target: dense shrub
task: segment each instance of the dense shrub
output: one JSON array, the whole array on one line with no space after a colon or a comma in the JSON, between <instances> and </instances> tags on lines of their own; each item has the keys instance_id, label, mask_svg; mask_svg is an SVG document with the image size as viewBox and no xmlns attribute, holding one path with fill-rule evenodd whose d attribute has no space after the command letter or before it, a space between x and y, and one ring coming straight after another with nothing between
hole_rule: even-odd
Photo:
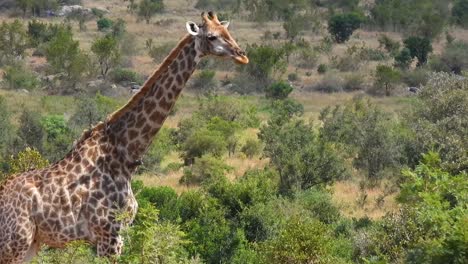
<instances>
[{"instance_id":1,"label":"dense shrub","mask_svg":"<svg viewBox=\"0 0 468 264\"><path fill-rule=\"evenodd\" d=\"M365 99L355 99L343 105L332 108L326 108L321 112L320 119L323 123L323 127L320 130L321 137L326 141L336 143L338 148L343 150L349 157L353 158L353 164L356 168L365 169L369 180L375 180L381 177L385 169L397 168L398 164L402 161L403 151L403 141L400 137L402 132L397 121L392 116L385 112L378 106Z\"/></svg>"},{"instance_id":2,"label":"dense shrub","mask_svg":"<svg viewBox=\"0 0 468 264\"><path fill-rule=\"evenodd\" d=\"M278 170L280 177L280 191L285 194L290 194L296 191L307 189L313 186L321 186L329 184L338 179L342 178L346 175L346 171L343 161L337 154L332 146L320 140L310 125L298 120L289 120L282 124L279 124L272 120L266 125L260 129L259 137L265 145L264 152L266 157L270 158L270 163Z\"/></svg>"},{"instance_id":3,"label":"dense shrub","mask_svg":"<svg viewBox=\"0 0 468 264\"><path fill-rule=\"evenodd\" d=\"M17 90L21 89L32 90L39 86L39 82L38 77L23 65L21 63L17 63L13 65L6 67L3 77L6 82L8 88Z\"/></svg>"},{"instance_id":4,"label":"dense shrub","mask_svg":"<svg viewBox=\"0 0 468 264\"><path fill-rule=\"evenodd\" d=\"M460 75L464 70L468 69L468 43L459 41L454 41L446 46L446 47L440 56L436 59L440 60L441 65L433 70L440 70L452 72Z\"/></svg>"},{"instance_id":5,"label":"dense shrub","mask_svg":"<svg viewBox=\"0 0 468 264\"><path fill-rule=\"evenodd\" d=\"M319 64L317 68L317 72L320 74L322 74L326 73L328 69L327 65L323 64Z\"/></svg>"},{"instance_id":6,"label":"dense shrub","mask_svg":"<svg viewBox=\"0 0 468 264\"><path fill-rule=\"evenodd\" d=\"M164 11L164 5L163 0L143 0L139 3L138 8L138 16L143 17L141 18L145 19L146 23L149 24L151 17L155 15L156 13L160 13Z\"/></svg>"},{"instance_id":7,"label":"dense shrub","mask_svg":"<svg viewBox=\"0 0 468 264\"><path fill-rule=\"evenodd\" d=\"M141 84L142 83L141 78L137 73L129 69L120 68L116 68L110 72L110 77L113 82L118 83L126 83L133 82Z\"/></svg>"},{"instance_id":8,"label":"dense shrub","mask_svg":"<svg viewBox=\"0 0 468 264\"><path fill-rule=\"evenodd\" d=\"M313 90L321 91L322 92L331 93L343 91L343 80L334 73L327 73L320 82L313 86L312 87Z\"/></svg>"},{"instance_id":9,"label":"dense shrub","mask_svg":"<svg viewBox=\"0 0 468 264\"><path fill-rule=\"evenodd\" d=\"M393 55L397 53L400 48L400 42L396 41L392 39L386 35L385 34L381 34L378 39L379 45L379 47L383 47L389 54Z\"/></svg>"},{"instance_id":10,"label":"dense shrub","mask_svg":"<svg viewBox=\"0 0 468 264\"><path fill-rule=\"evenodd\" d=\"M39 113L34 111L28 110L24 110L21 114L19 121L20 125L18 131L18 135L25 147L33 148L39 151L43 151L43 147L45 136L45 132L40 122L41 117Z\"/></svg>"},{"instance_id":11,"label":"dense shrub","mask_svg":"<svg viewBox=\"0 0 468 264\"><path fill-rule=\"evenodd\" d=\"M190 88L200 91L202 91L205 93L209 93L213 91L216 87L217 83L216 79L214 79L215 75L216 72L211 70L202 70L192 78L192 80L190 83Z\"/></svg>"},{"instance_id":12,"label":"dense shrub","mask_svg":"<svg viewBox=\"0 0 468 264\"><path fill-rule=\"evenodd\" d=\"M159 220L177 220L178 215L177 210L173 210L176 208L178 195L171 187L163 186L157 187L143 187L143 190L139 191L136 197L138 201L145 200L151 203L159 212Z\"/></svg>"},{"instance_id":13,"label":"dense shrub","mask_svg":"<svg viewBox=\"0 0 468 264\"><path fill-rule=\"evenodd\" d=\"M448 2L444 0L386 0L384 1L380 0L375 2L375 4L370 11L373 24L384 30L391 30L395 31L421 35L430 39L434 39L443 31L444 27L448 21L449 13Z\"/></svg>"},{"instance_id":14,"label":"dense shrub","mask_svg":"<svg viewBox=\"0 0 468 264\"><path fill-rule=\"evenodd\" d=\"M15 59L23 57L25 51L29 44L27 38L27 34L23 24L18 20L9 23L4 20L0 26L0 63L9 62Z\"/></svg>"},{"instance_id":15,"label":"dense shrub","mask_svg":"<svg viewBox=\"0 0 468 264\"><path fill-rule=\"evenodd\" d=\"M404 44L405 46L409 51L412 58L417 58L418 60L417 66L421 66L427 63L428 55L432 50L432 44L430 40L430 39L422 37L416 37L412 36L414 37L409 37L404 40Z\"/></svg>"},{"instance_id":16,"label":"dense shrub","mask_svg":"<svg viewBox=\"0 0 468 264\"><path fill-rule=\"evenodd\" d=\"M272 84L268 87L267 87L265 91L266 95L267 98L278 99L283 99L287 98L289 94L293 91L293 87L289 84L283 81L279 81Z\"/></svg>"},{"instance_id":17,"label":"dense shrub","mask_svg":"<svg viewBox=\"0 0 468 264\"><path fill-rule=\"evenodd\" d=\"M241 152L243 152L248 158L252 158L255 156L260 154L262 150L262 145L259 140L249 138L249 140L248 138L243 146L242 145Z\"/></svg>"},{"instance_id":18,"label":"dense shrub","mask_svg":"<svg viewBox=\"0 0 468 264\"><path fill-rule=\"evenodd\" d=\"M411 71L406 71L402 72L402 81L410 87L418 87L426 85L427 82L429 78L429 73L427 69L421 68L417 68Z\"/></svg>"},{"instance_id":19,"label":"dense shrub","mask_svg":"<svg viewBox=\"0 0 468 264\"><path fill-rule=\"evenodd\" d=\"M158 135L150 146L147 152L143 158L143 165L138 169L141 171L153 172L159 170L162 162L163 158L167 155L172 151L176 149L176 147L173 141L172 135L173 133L172 129L162 128L158 133Z\"/></svg>"},{"instance_id":20,"label":"dense shrub","mask_svg":"<svg viewBox=\"0 0 468 264\"><path fill-rule=\"evenodd\" d=\"M394 66L403 70L407 70L412 62L413 60L413 58L409 49L407 48L403 48L395 57L395 61Z\"/></svg>"},{"instance_id":21,"label":"dense shrub","mask_svg":"<svg viewBox=\"0 0 468 264\"><path fill-rule=\"evenodd\" d=\"M408 117L410 126L414 132L416 141L412 143L419 153L423 153L432 150L437 150L442 160L442 167L446 170L455 174L468 168L467 146L466 135L468 108L467 96L468 90L468 79L446 73L432 74L428 82L422 89L418 96L420 104L414 104L414 114Z\"/></svg>"},{"instance_id":22,"label":"dense shrub","mask_svg":"<svg viewBox=\"0 0 468 264\"><path fill-rule=\"evenodd\" d=\"M452 17L455 23L465 28L468 27L468 1L466 0L456 0L452 8Z\"/></svg>"},{"instance_id":23,"label":"dense shrub","mask_svg":"<svg viewBox=\"0 0 468 264\"><path fill-rule=\"evenodd\" d=\"M365 90L364 78L365 77L360 74L356 73L350 73L344 77L343 88L346 91L352 91L361 90Z\"/></svg>"},{"instance_id":24,"label":"dense shrub","mask_svg":"<svg viewBox=\"0 0 468 264\"><path fill-rule=\"evenodd\" d=\"M112 20L108 18L103 17L98 20L97 21L97 27L99 31L105 31L111 29L111 28L113 25L114 24Z\"/></svg>"},{"instance_id":25,"label":"dense shrub","mask_svg":"<svg viewBox=\"0 0 468 264\"><path fill-rule=\"evenodd\" d=\"M338 14L331 17L328 23L328 30L329 32L337 43L343 43L347 41L351 36L356 29L358 29L363 22L363 19L361 15L357 13L347 13L343 14Z\"/></svg>"}]
</instances>

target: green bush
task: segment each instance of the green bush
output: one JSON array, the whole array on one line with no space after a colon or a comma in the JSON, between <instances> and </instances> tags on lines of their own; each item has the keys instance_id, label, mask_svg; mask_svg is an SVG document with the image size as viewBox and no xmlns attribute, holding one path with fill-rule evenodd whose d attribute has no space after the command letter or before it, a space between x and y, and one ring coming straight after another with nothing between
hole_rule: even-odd
<instances>
[{"instance_id":1,"label":"green bush","mask_svg":"<svg viewBox=\"0 0 468 264\"><path fill-rule=\"evenodd\" d=\"M202 183L208 180L212 180L217 178L224 177L225 173L231 169L231 167L227 166L224 162L217 157L209 155L205 155L199 158L195 158L195 161L191 168L185 168L183 177L180 179L180 183L189 185Z\"/></svg>"},{"instance_id":2,"label":"green bush","mask_svg":"<svg viewBox=\"0 0 468 264\"><path fill-rule=\"evenodd\" d=\"M364 77L360 74L356 73L352 73L347 75L346 75L344 79L343 88L346 91L352 91L361 90L365 90Z\"/></svg>"},{"instance_id":3,"label":"green bush","mask_svg":"<svg viewBox=\"0 0 468 264\"><path fill-rule=\"evenodd\" d=\"M320 64L319 66L318 64L317 71L319 74L324 74L326 73L328 69L327 65L323 64Z\"/></svg>"},{"instance_id":4,"label":"green bush","mask_svg":"<svg viewBox=\"0 0 468 264\"><path fill-rule=\"evenodd\" d=\"M423 37L417 37L413 36L407 38L403 41L405 46L409 51L412 58L417 58L418 60L417 66L421 66L427 63L428 53L432 52L432 44L430 40L430 39Z\"/></svg>"},{"instance_id":5,"label":"green bush","mask_svg":"<svg viewBox=\"0 0 468 264\"><path fill-rule=\"evenodd\" d=\"M110 19L104 17L97 20L97 27L99 31L106 31L112 28L113 24L113 21Z\"/></svg>"},{"instance_id":6,"label":"green bush","mask_svg":"<svg viewBox=\"0 0 468 264\"><path fill-rule=\"evenodd\" d=\"M329 93L339 92L343 91L343 80L334 73L327 73L320 82L313 86L312 87L313 90Z\"/></svg>"},{"instance_id":7,"label":"green bush","mask_svg":"<svg viewBox=\"0 0 468 264\"><path fill-rule=\"evenodd\" d=\"M328 30L331 35L337 43L342 43L346 42L350 38L354 31L360 27L364 20L360 14L356 13L346 13L342 14L333 15L328 22Z\"/></svg>"},{"instance_id":8,"label":"green bush","mask_svg":"<svg viewBox=\"0 0 468 264\"><path fill-rule=\"evenodd\" d=\"M385 169L393 169L398 168L398 164L404 161L403 157L405 153L403 151L404 144L402 136L405 132L401 130L398 121L389 114L385 112L378 106L370 102L369 99L356 98L346 104L324 109L320 115L320 119L323 123L323 127L320 130L320 134L324 141L335 143L338 152L352 158L354 167L366 170L367 174L369 180L376 180L380 178Z\"/></svg>"},{"instance_id":9,"label":"green bush","mask_svg":"<svg viewBox=\"0 0 468 264\"><path fill-rule=\"evenodd\" d=\"M139 2L138 16L139 16L145 19L146 23L149 24L151 17L155 15L156 13L160 13L164 11L164 5L163 0L143 0Z\"/></svg>"},{"instance_id":10,"label":"green bush","mask_svg":"<svg viewBox=\"0 0 468 264\"><path fill-rule=\"evenodd\" d=\"M452 18L456 24L457 24L467 29L468 25L468 1L466 0L455 0L452 9Z\"/></svg>"},{"instance_id":11,"label":"green bush","mask_svg":"<svg viewBox=\"0 0 468 264\"><path fill-rule=\"evenodd\" d=\"M440 60L443 65L445 69L456 74L462 74L463 71L468 69L468 43L460 41L454 41L446 46L446 47L440 56Z\"/></svg>"},{"instance_id":12,"label":"green bush","mask_svg":"<svg viewBox=\"0 0 468 264\"><path fill-rule=\"evenodd\" d=\"M286 99L293 90L293 87L287 83L283 81L279 81L274 83L268 87L265 91L266 95L267 98L278 99Z\"/></svg>"},{"instance_id":13,"label":"green bush","mask_svg":"<svg viewBox=\"0 0 468 264\"><path fill-rule=\"evenodd\" d=\"M396 85L400 82L401 78L401 73L397 70L396 70L389 66L383 65L378 65L376 69L374 87L378 90L384 89L385 93L386 96L390 96L392 91L396 88Z\"/></svg>"},{"instance_id":14,"label":"green bush","mask_svg":"<svg viewBox=\"0 0 468 264\"><path fill-rule=\"evenodd\" d=\"M413 60L413 58L409 49L407 48L403 48L395 57L395 61L394 66L403 70L405 70L409 69L409 67Z\"/></svg>"},{"instance_id":15,"label":"green bush","mask_svg":"<svg viewBox=\"0 0 468 264\"><path fill-rule=\"evenodd\" d=\"M135 72L129 69L117 68L110 72L110 77L112 81L116 83L133 82L141 84L142 82L142 78Z\"/></svg>"},{"instance_id":16,"label":"green bush","mask_svg":"<svg viewBox=\"0 0 468 264\"><path fill-rule=\"evenodd\" d=\"M410 87L418 87L426 85L429 79L429 71L426 69L422 68L418 68L411 71L406 71L402 72L402 81Z\"/></svg>"},{"instance_id":17,"label":"green bush","mask_svg":"<svg viewBox=\"0 0 468 264\"><path fill-rule=\"evenodd\" d=\"M19 121L20 125L18 131L18 135L24 145L28 147L33 148L39 151L43 151L43 147L45 136L45 132L40 122L41 116L38 112L33 111L29 110L24 110L21 114Z\"/></svg>"},{"instance_id":18,"label":"green bush","mask_svg":"<svg viewBox=\"0 0 468 264\"><path fill-rule=\"evenodd\" d=\"M378 39L379 45L379 47L383 47L390 55L393 55L397 53L400 48L400 42L396 41L392 39L386 35L385 34L381 34Z\"/></svg>"},{"instance_id":19,"label":"green bush","mask_svg":"<svg viewBox=\"0 0 468 264\"><path fill-rule=\"evenodd\" d=\"M289 74L288 75L288 81L295 82L295 81L299 81L300 79L299 75L296 73L291 73Z\"/></svg>"},{"instance_id":20,"label":"green bush","mask_svg":"<svg viewBox=\"0 0 468 264\"><path fill-rule=\"evenodd\" d=\"M32 90L38 87L40 83L38 77L23 65L18 63L12 66L7 66L4 73L3 77L9 89L13 89L17 90L21 89Z\"/></svg>"},{"instance_id":21,"label":"green bush","mask_svg":"<svg viewBox=\"0 0 468 264\"><path fill-rule=\"evenodd\" d=\"M203 70L196 74L190 83L190 87L193 89L207 93L211 92L216 88L217 84L217 83L216 79L214 79L216 72L211 70Z\"/></svg>"},{"instance_id":22,"label":"green bush","mask_svg":"<svg viewBox=\"0 0 468 264\"><path fill-rule=\"evenodd\" d=\"M29 45L26 31L23 24L17 19L10 23L3 21L0 27L0 63L9 62L14 60L19 57L22 57Z\"/></svg>"},{"instance_id":23,"label":"green bush","mask_svg":"<svg viewBox=\"0 0 468 264\"><path fill-rule=\"evenodd\" d=\"M178 216L177 210L173 210L176 208L178 195L171 187L163 186L157 187L145 187L140 191L138 193L136 197L138 201L145 200L151 203L159 212L159 219L165 221L173 221L177 220Z\"/></svg>"},{"instance_id":24,"label":"green bush","mask_svg":"<svg viewBox=\"0 0 468 264\"><path fill-rule=\"evenodd\" d=\"M255 156L260 154L262 150L262 146L261 142L255 139L253 139L249 138L249 140L248 138L243 146L242 145L241 152L244 153L248 158L252 158Z\"/></svg>"}]
</instances>

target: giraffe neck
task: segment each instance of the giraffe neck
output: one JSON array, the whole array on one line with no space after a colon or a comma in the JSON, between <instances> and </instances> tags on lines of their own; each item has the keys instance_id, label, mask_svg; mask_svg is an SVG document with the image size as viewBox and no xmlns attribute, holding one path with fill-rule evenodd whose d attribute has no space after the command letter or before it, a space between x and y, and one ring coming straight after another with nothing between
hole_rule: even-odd
<instances>
[{"instance_id":1,"label":"giraffe neck","mask_svg":"<svg viewBox=\"0 0 468 264\"><path fill-rule=\"evenodd\" d=\"M138 93L134 95L130 101L122 108L110 116L107 121L107 129L111 142L119 148L125 155L129 161L134 161L139 160L146 151L155 136L162 126L186 83L195 69L197 63L202 55L197 52L195 39L191 36L187 34L171 52L151 77L147 80Z\"/></svg>"}]
</instances>

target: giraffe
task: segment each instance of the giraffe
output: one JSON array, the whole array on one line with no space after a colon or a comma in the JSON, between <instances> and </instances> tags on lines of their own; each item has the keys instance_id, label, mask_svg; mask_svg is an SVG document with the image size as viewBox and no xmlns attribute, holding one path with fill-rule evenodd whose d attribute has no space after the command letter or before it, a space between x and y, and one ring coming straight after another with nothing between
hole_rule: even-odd
<instances>
[{"instance_id":1,"label":"giraffe","mask_svg":"<svg viewBox=\"0 0 468 264\"><path fill-rule=\"evenodd\" d=\"M186 28L188 32L144 84L140 91L134 95L125 106L108 116L105 120L83 134L75 143L71 151L61 160L43 169L30 171L11 177L0 186L0 263L5 264L28 261L35 256L42 244L57 248L65 246L69 241L84 240L96 246L98 256L109 257L115 259L120 255L123 244L123 240L119 234L122 228L131 224L137 210L137 203L132 192L130 184L132 174L141 163L140 160L164 122L190 76L201 58L210 55L232 59L235 63L246 64L250 61L227 30L229 22L224 21L220 22L214 12L202 13L202 24L187 21ZM119 214L128 213L129 217L124 221L118 219Z\"/></svg>"}]
</instances>

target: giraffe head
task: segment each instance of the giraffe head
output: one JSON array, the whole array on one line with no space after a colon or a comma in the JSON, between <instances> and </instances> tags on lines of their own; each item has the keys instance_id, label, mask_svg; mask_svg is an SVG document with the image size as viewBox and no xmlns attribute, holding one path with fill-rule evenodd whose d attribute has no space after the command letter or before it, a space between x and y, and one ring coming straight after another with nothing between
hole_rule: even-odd
<instances>
[{"instance_id":1,"label":"giraffe head","mask_svg":"<svg viewBox=\"0 0 468 264\"><path fill-rule=\"evenodd\" d=\"M247 64L249 60L245 53L238 45L234 39L233 39L228 30L229 22L227 21L219 21L216 15L211 11L207 14L203 13L201 14L203 22L198 25L195 23L190 21L186 23L188 33L193 36L198 43L197 47L198 47L201 54L206 55L211 55L233 59L236 63L243 64Z\"/></svg>"}]
</instances>

